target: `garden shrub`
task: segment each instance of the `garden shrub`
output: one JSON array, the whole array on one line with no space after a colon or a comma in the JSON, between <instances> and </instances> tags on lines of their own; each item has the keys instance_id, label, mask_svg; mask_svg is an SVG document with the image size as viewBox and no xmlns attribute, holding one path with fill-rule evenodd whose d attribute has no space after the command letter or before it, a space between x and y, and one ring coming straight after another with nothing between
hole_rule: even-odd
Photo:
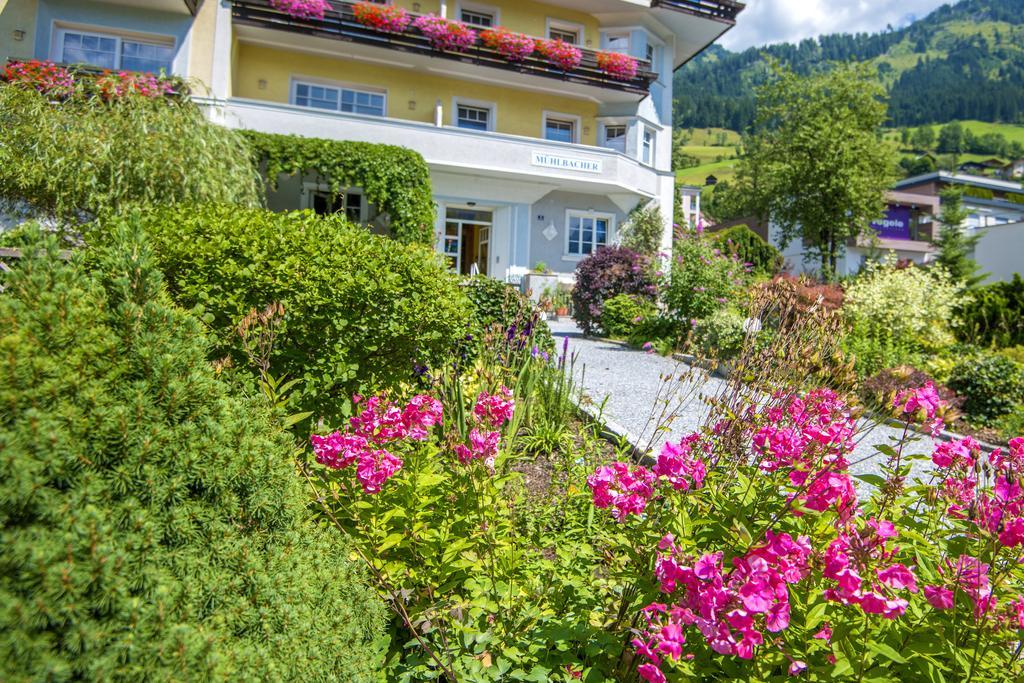
<instances>
[{"instance_id":1,"label":"garden shrub","mask_svg":"<svg viewBox=\"0 0 1024 683\"><path fill-rule=\"evenodd\" d=\"M1024 345L1024 281L1019 274L1015 274L1012 282L998 282L975 289L970 300L961 304L958 309L958 317L962 321L958 331L960 338L971 343L986 346L1003 347Z\"/></svg>"},{"instance_id":2,"label":"garden shrub","mask_svg":"<svg viewBox=\"0 0 1024 683\"><path fill-rule=\"evenodd\" d=\"M51 237L40 251L29 245L0 294L0 502L0 678L7 681L54 680L138 681L143 680L378 680L386 646L382 607L349 557L350 548L340 537L311 522L304 485L295 473L294 446L264 407L232 393L207 362L207 340L198 319L170 304L147 246L134 236L117 235L111 247L95 255L98 271L87 272L78 259L65 263Z\"/></svg>"},{"instance_id":3,"label":"garden shrub","mask_svg":"<svg viewBox=\"0 0 1024 683\"><path fill-rule=\"evenodd\" d=\"M531 332L540 345L546 348L553 347L553 340L547 323L539 317L537 308L531 300L514 287L497 279L481 275L467 278L462 282L462 289L472 306L472 315L476 335L485 332L496 326L506 331L514 325L521 327L528 325L532 328Z\"/></svg>"},{"instance_id":4,"label":"garden shrub","mask_svg":"<svg viewBox=\"0 0 1024 683\"><path fill-rule=\"evenodd\" d=\"M225 206L205 206L151 211L143 216L143 226L152 235L155 252L173 297L185 307L202 307L216 333L215 353L230 356L238 366L248 363L236 328L245 316L276 301L284 307L284 318L269 359L269 370L274 376L300 380L293 395L298 407L320 417L346 412L351 394L394 387L411 378L415 366L432 366L444 362L449 352L466 333L470 307L456 280L430 248L403 244L370 233L338 216L320 217L308 212L276 213Z\"/></svg>"},{"instance_id":5,"label":"garden shrub","mask_svg":"<svg viewBox=\"0 0 1024 683\"><path fill-rule=\"evenodd\" d=\"M762 287L774 287L781 281L791 286L797 298L797 304L805 311L815 307L819 307L833 311L842 308L845 298L845 292L841 286L833 283L824 283L805 276L798 277L788 274L781 274L769 283L762 283Z\"/></svg>"},{"instance_id":6,"label":"garden shrub","mask_svg":"<svg viewBox=\"0 0 1024 683\"><path fill-rule=\"evenodd\" d=\"M635 295L619 294L605 301L601 318L601 326L605 334L613 338L624 339L631 337L636 328L642 324L644 320L657 316L657 309L654 303L647 298Z\"/></svg>"},{"instance_id":7,"label":"garden shrub","mask_svg":"<svg viewBox=\"0 0 1024 683\"><path fill-rule=\"evenodd\" d=\"M602 328L601 319L605 302L618 294L630 294L654 300L657 294L657 289L650 272L650 259L625 247L611 246L602 248L580 262L576 271L576 282L572 292L573 308L573 317L585 334L591 334Z\"/></svg>"},{"instance_id":8,"label":"garden shrub","mask_svg":"<svg viewBox=\"0 0 1024 683\"><path fill-rule=\"evenodd\" d=\"M697 233L685 233L675 242L670 281L665 291L664 299L670 315L685 329L689 329L691 321L708 317L716 311L738 301L747 278L745 266L734 256L725 255L707 238Z\"/></svg>"},{"instance_id":9,"label":"garden shrub","mask_svg":"<svg viewBox=\"0 0 1024 683\"><path fill-rule=\"evenodd\" d=\"M184 202L219 202L249 206L259 205L262 195L259 177L254 170L248 145L238 134L209 122L195 104L183 98L130 95L107 101L97 97L54 100L35 91L0 83L0 198L9 202L25 201L35 210L74 220L108 211L117 211L130 204L169 205Z\"/></svg>"},{"instance_id":10,"label":"garden shrub","mask_svg":"<svg viewBox=\"0 0 1024 683\"><path fill-rule=\"evenodd\" d=\"M723 252L737 256L740 261L749 265L754 274L762 276L773 276L781 270L784 260L780 252L745 224L740 224L712 234L712 238Z\"/></svg>"},{"instance_id":11,"label":"garden shrub","mask_svg":"<svg viewBox=\"0 0 1024 683\"><path fill-rule=\"evenodd\" d=\"M622 229L622 246L652 258L656 257L660 250L665 230L664 221L660 208L657 204L646 206L639 206L630 213L626 223Z\"/></svg>"},{"instance_id":12,"label":"garden shrub","mask_svg":"<svg viewBox=\"0 0 1024 683\"><path fill-rule=\"evenodd\" d=\"M733 308L723 308L713 313L706 318L698 320L694 330L694 338L701 352L719 360L728 360L738 356L743 347L746 336L744 328L746 317Z\"/></svg>"},{"instance_id":13,"label":"garden shrub","mask_svg":"<svg viewBox=\"0 0 1024 683\"><path fill-rule=\"evenodd\" d=\"M254 150L257 161L270 186L275 188L280 174L303 177L309 175L335 192L351 187L360 188L368 201L388 216L391 235L400 242L433 246L436 215L429 170L420 153L399 146L352 141L343 141L251 131L243 131Z\"/></svg>"},{"instance_id":14,"label":"garden shrub","mask_svg":"<svg viewBox=\"0 0 1024 683\"><path fill-rule=\"evenodd\" d=\"M992 424L995 420L1012 412L1017 404L1024 403L1024 368L1003 356L986 353L963 361L953 369L949 382L950 387L965 398L963 407L966 414L979 424L985 425Z\"/></svg>"},{"instance_id":15,"label":"garden shrub","mask_svg":"<svg viewBox=\"0 0 1024 683\"><path fill-rule=\"evenodd\" d=\"M678 347L680 339L680 332L674 320L658 312L658 314L647 316L634 326L627 339L634 346L650 348L656 348L664 355L668 355Z\"/></svg>"}]
</instances>

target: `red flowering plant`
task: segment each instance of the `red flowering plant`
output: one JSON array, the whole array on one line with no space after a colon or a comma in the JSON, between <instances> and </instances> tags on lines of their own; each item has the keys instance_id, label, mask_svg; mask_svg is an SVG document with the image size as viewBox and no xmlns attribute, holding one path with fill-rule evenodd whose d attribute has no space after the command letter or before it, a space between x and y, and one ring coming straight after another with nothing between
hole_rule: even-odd
<instances>
[{"instance_id":1,"label":"red flowering plant","mask_svg":"<svg viewBox=\"0 0 1024 683\"><path fill-rule=\"evenodd\" d=\"M483 31L480 36L484 45L496 51L511 62L522 62L534 53L536 46L535 41L530 37L524 34L511 32L501 26Z\"/></svg>"},{"instance_id":2,"label":"red flowering plant","mask_svg":"<svg viewBox=\"0 0 1024 683\"><path fill-rule=\"evenodd\" d=\"M135 95L151 98L159 97L176 92L177 85L175 80L162 76L149 73L122 72L112 72L108 71L94 78L88 89L107 101L122 98L129 95Z\"/></svg>"},{"instance_id":3,"label":"red flowering plant","mask_svg":"<svg viewBox=\"0 0 1024 683\"><path fill-rule=\"evenodd\" d=\"M21 87L32 89L51 97L68 97L74 92L75 80L72 74L65 68L49 61L31 60L24 61L11 61L7 63L2 74L2 81Z\"/></svg>"},{"instance_id":4,"label":"red flowering plant","mask_svg":"<svg viewBox=\"0 0 1024 683\"><path fill-rule=\"evenodd\" d=\"M538 40L536 44L536 50L550 62L567 72L577 69L582 61L582 53L579 48L564 41L560 40Z\"/></svg>"},{"instance_id":5,"label":"red flowering plant","mask_svg":"<svg viewBox=\"0 0 1024 683\"><path fill-rule=\"evenodd\" d=\"M313 19L323 19L327 11L331 9L331 6L327 0L270 0L270 4L273 8L285 13L294 18L306 20Z\"/></svg>"},{"instance_id":6,"label":"red flowering plant","mask_svg":"<svg viewBox=\"0 0 1024 683\"><path fill-rule=\"evenodd\" d=\"M451 20L435 15L423 15L413 20L413 26L428 38L435 49L445 51L463 52L475 43L478 34L462 22Z\"/></svg>"},{"instance_id":7,"label":"red flowering plant","mask_svg":"<svg viewBox=\"0 0 1024 683\"><path fill-rule=\"evenodd\" d=\"M629 55L616 52L599 52L597 55L597 62L599 69L612 78L616 80L628 81L635 79L638 71L638 63L636 59Z\"/></svg>"},{"instance_id":8,"label":"red flowering plant","mask_svg":"<svg viewBox=\"0 0 1024 683\"><path fill-rule=\"evenodd\" d=\"M407 30L412 20L410 15L405 9L392 5L383 5L372 2L358 2L352 7L356 19L359 23L379 31L390 33L402 33Z\"/></svg>"}]
</instances>

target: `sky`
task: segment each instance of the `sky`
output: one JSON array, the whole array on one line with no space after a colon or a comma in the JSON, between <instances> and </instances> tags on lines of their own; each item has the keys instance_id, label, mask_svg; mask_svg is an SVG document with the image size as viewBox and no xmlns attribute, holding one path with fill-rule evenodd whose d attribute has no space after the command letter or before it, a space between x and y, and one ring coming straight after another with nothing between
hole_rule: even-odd
<instances>
[{"instance_id":1,"label":"sky","mask_svg":"<svg viewBox=\"0 0 1024 683\"><path fill-rule=\"evenodd\" d=\"M896 28L903 26L948 2L952 4L956 0L746 0L747 7L739 16L736 26L719 41L723 46L731 50L742 50L750 47L779 42L797 42L805 38L831 33L879 32L890 24Z\"/></svg>"}]
</instances>

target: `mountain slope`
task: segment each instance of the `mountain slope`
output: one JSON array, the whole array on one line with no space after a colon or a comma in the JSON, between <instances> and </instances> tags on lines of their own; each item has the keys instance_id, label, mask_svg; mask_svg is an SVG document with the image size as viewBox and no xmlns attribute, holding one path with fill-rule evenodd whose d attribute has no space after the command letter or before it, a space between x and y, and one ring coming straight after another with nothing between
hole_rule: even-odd
<instances>
[{"instance_id":1,"label":"mountain slope","mask_svg":"<svg viewBox=\"0 0 1024 683\"><path fill-rule=\"evenodd\" d=\"M955 5L946 5L905 28L874 34L835 34L802 41L798 44L783 43L734 53L715 45L675 74L676 125L690 127L722 127L742 131L752 122L755 108L753 88L767 76L769 60L776 60L802 74L827 67L831 61L854 61L869 64L891 92L890 111L893 125L902 126L944 122L957 119L976 119L984 121L1024 121L1024 0L964 0Z\"/></svg>"}]
</instances>

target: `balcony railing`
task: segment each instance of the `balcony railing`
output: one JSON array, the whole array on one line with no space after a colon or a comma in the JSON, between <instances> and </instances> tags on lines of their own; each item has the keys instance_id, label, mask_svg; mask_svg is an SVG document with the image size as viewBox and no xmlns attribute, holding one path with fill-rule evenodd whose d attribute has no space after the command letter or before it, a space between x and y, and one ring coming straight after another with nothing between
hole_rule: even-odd
<instances>
[{"instance_id":1,"label":"balcony railing","mask_svg":"<svg viewBox=\"0 0 1024 683\"><path fill-rule=\"evenodd\" d=\"M577 69L567 72L536 54L519 63L510 62L496 51L479 44L474 45L462 52L441 51L435 48L427 37L412 29L399 34L381 32L359 23L353 14L353 3L330 0L332 8L322 20L313 19L307 20L298 19L275 9L265 0L233 0L232 15L236 24L287 31L443 58L520 73L545 77L586 85L612 89L646 95L657 76L650 69L650 63L640 60L636 78L626 81L613 79L598 67L596 51L581 48L582 62Z\"/></svg>"},{"instance_id":2,"label":"balcony railing","mask_svg":"<svg viewBox=\"0 0 1024 683\"><path fill-rule=\"evenodd\" d=\"M734 24L739 13L745 8L745 4L731 0L652 0L651 7L662 7L683 12L697 16Z\"/></svg>"}]
</instances>

